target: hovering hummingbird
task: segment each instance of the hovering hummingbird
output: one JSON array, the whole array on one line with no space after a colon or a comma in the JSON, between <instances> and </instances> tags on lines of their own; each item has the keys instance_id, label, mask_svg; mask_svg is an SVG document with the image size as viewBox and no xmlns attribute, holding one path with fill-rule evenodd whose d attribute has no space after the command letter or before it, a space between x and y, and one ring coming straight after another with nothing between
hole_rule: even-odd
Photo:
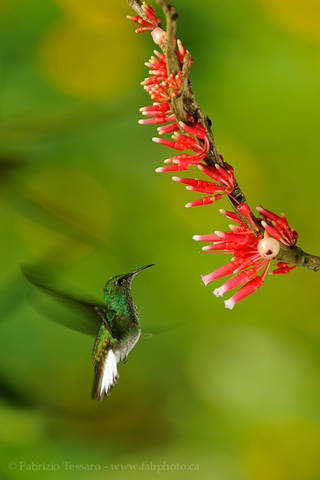
<instances>
[{"instance_id":1,"label":"hovering hummingbird","mask_svg":"<svg viewBox=\"0 0 320 480\"><path fill-rule=\"evenodd\" d=\"M102 400L105 395L109 395L110 391L119 377L117 364L122 361L126 361L129 353L139 340L141 332L138 313L137 309L131 294L132 279L141 271L152 266L147 265L127 274L113 276L106 283L104 289L105 305L98 302L81 299L60 292L44 284L38 279L36 274L26 267L22 266L22 271L27 279L34 285L40 288L46 293L61 301L68 307L78 310L79 314L76 322L70 317L59 317L54 319L59 323L78 331L96 336L92 357L94 372L94 380L92 392L92 397L97 400Z\"/></svg>"}]
</instances>

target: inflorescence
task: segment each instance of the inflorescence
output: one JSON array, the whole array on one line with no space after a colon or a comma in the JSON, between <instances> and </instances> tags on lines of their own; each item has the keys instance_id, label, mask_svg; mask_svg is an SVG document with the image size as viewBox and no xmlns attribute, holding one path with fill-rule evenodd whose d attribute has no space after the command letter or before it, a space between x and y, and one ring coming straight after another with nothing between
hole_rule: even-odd
<instances>
[{"instance_id":1,"label":"inflorescence","mask_svg":"<svg viewBox=\"0 0 320 480\"><path fill-rule=\"evenodd\" d=\"M235 181L233 168L220 157L224 166L217 164L210 166L204 163L210 146L205 127L188 114L186 123L178 120L171 109L171 99L178 95L181 87L183 62L187 51L180 40L174 39L174 46L180 69L176 75L168 75L165 54L157 50L145 65L149 68L149 76L141 84L149 94L153 103L140 109L142 115L149 117L138 121L144 125L158 125L158 135L171 134L171 139L154 136L153 141L171 148L179 152L164 161L164 165L157 168L155 172L165 172L186 171L195 166L206 176L206 180L173 176L172 180L186 185L186 189L206 195L186 204L186 208L211 204L225 196L232 200L238 213L221 210L219 211L234 222L230 226L230 231L218 231L205 235L195 235L192 239L211 243L201 248L204 253L232 254L231 261L202 277L202 282L206 285L215 280L228 276L231 277L221 286L212 291L218 298L233 289L239 288L225 303L226 308L232 309L237 302L252 293L263 284L272 260L278 255L281 243L290 247L296 244L298 236L297 232L291 229L284 215L279 216L260 206L256 209L261 216L253 220L247 203L239 203L233 196ZM144 2L141 7L147 20L139 16L130 16L126 17L138 24L137 33L150 31L153 41L163 49L166 42L166 33L160 26L161 17L156 17L154 10ZM270 274L288 274L296 266L283 262L278 262ZM252 228L248 228L241 218L246 217Z\"/></svg>"}]
</instances>

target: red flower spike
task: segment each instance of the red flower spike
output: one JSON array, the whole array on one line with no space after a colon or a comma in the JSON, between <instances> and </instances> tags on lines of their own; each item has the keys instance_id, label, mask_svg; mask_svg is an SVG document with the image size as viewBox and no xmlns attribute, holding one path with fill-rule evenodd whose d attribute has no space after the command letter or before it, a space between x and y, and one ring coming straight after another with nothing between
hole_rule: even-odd
<instances>
[{"instance_id":1,"label":"red flower spike","mask_svg":"<svg viewBox=\"0 0 320 480\"><path fill-rule=\"evenodd\" d=\"M189 115L186 122L178 122L170 107L170 100L180 91L182 75L182 67L187 51L180 41L174 38L174 46L181 70L175 75L168 76L165 54L156 50L146 64L149 70L149 77L141 82L153 101L152 105L141 108L142 115L151 117L140 120L141 124L160 124L158 131L160 135L172 133L171 139L153 138L157 142L182 152L165 160L165 165L156 169L157 172L182 171L188 170L190 166L196 165L211 181L179 177L173 177L173 180L183 183L191 190L208 194L207 196L188 203L186 207L210 204L227 194L232 198L235 182L233 168L224 162L224 167L218 164L211 167L201 163L208 153L210 146L205 127ZM203 247L202 252L218 254L232 254L231 262L202 277L205 284L228 275L232 276L220 287L215 289L214 293L219 296L234 288L241 287L225 304L227 308L232 308L237 302L253 292L263 284L271 259L276 257L279 250L279 241L289 246L295 245L298 237L298 233L291 229L284 215L279 216L259 206L258 210L263 217L258 219L265 230L265 237L261 235L251 216L250 209L246 203L238 204L238 213L247 218L254 227L257 235L252 232L235 212L219 211L234 222L228 232L217 232L207 235L195 235L194 240L212 242L211 244ZM154 10L143 2L144 18L137 16L128 17L138 24L137 32L149 31L156 44L163 45L166 39L166 34L159 25L161 17L156 17ZM295 267L283 262L278 262L272 274L287 273ZM264 267L262 275L257 274Z\"/></svg>"},{"instance_id":2,"label":"red flower spike","mask_svg":"<svg viewBox=\"0 0 320 480\"><path fill-rule=\"evenodd\" d=\"M193 125L189 125L182 123L182 127L187 135L178 134L179 127L169 105L170 99L179 92L182 78L182 72L181 70L175 75L168 76L166 65L166 59L163 53L155 50L153 55L146 64L149 69L149 76L141 83L149 94L154 103L150 106L141 108L142 115L147 115L153 118L139 120L139 123L145 125L160 125L168 122L172 122L157 128L160 135L173 132L177 134L170 140L153 139L157 142L178 150L192 150L194 153L185 153L178 155L166 160L165 163L178 163L179 167L171 165L156 169L159 172L185 170L191 165L198 164L207 154L209 146L205 128L196 122L189 115L188 119ZM156 17L153 9L144 3L142 7L148 20L137 16L129 18L139 24L138 32L151 30L151 34L156 43L162 44L165 39L165 33L159 26L160 18ZM184 58L187 52L180 40L173 39L176 46L176 52L182 69ZM206 204L209 200L202 201L202 204ZM197 138L189 137L188 133Z\"/></svg>"}]
</instances>

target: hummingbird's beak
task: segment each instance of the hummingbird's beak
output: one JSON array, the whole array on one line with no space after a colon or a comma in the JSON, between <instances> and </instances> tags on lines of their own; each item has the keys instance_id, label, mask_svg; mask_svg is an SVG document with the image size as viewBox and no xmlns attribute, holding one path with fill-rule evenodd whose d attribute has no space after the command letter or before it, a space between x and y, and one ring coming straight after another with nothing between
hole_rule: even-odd
<instances>
[{"instance_id":1,"label":"hummingbird's beak","mask_svg":"<svg viewBox=\"0 0 320 480\"><path fill-rule=\"evenodd\" d=\"M145 266L144 266L128 274L128 276L132 277L132 278L138 274L138 273L147 268L154 266L154 264L150 264Z\"/></svg>"}]
</instances>

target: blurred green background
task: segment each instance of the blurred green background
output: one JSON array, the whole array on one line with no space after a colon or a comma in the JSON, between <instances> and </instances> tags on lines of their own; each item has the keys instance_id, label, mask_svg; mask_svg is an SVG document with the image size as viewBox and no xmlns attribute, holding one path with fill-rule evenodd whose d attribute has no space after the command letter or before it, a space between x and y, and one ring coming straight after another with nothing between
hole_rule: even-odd
<instances>
[{"instance_id":1,"label":"blurred green background","mask_svg":"<svg viewBox=\"0 0 320 480\"><path fill-rule=\"evenodd\" d=\"M138 108L151 103L139 83L146 75L145 62L154 47L148 34L137 36L125 16L132 13L124 0L0 0L0 101L1 263L0 384L3 393L0 406L1 479L38 478L212 478L219 480L320 480L320 378L319 275L299 268L286 276L268 277L264 287L229 311L211 293L221 282L202 287L199 273L209 273L226 259L201 254L191 235L225 228L228 224L215 205L187 210L183 204L197 196L170 181L169 174L153 174L170 150L152 143L155 128L138 126ZM212 120L218 148L233 167L251 205L261 204L279 213L283 211L300 234L299 244L310 253L319 253L319 210L320 3L316 0L203 0L196 5L190 0L174 0L180 15L178 29L180 38L193 55L192 81L199 103ZM105 280L113 274L123 273L151 262L157 265L137 278L132 288L145 332L169 327L168 331L138 343L125 366L120 366L120 379L110 398L99 404L90 399L92 375L90 338L47 321L26 298L27 287L20 273L20 263L44 264L61 288L102 296ZM223 199L218 208L228 207Z\"/></svg>"}]
</instances>

